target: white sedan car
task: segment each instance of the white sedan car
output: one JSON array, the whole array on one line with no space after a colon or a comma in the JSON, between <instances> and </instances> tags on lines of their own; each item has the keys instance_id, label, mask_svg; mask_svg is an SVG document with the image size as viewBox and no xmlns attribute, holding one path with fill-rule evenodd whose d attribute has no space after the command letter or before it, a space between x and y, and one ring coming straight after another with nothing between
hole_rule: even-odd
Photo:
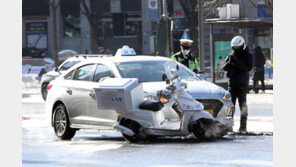
<instances>
[{"instance_id":1,"label":"white sedan car","mask_svg":"<svg viewBox=\"0 0 296 167\"><path fill-rule=\"evenodd\" d=\"M83 129L112 129L113 125L117 122L118 115L113 111L98 111L98 106L93 88L97 87L101 78L107 77L130 78L137 78L143 85L144 92L146 92L146 98L155 98L156 91L163 89L168 85L162 80L162 76L165 72L164 66L166 61L172 61L171 59L163 57L147 56L121 56L119 57L108 57L91 59L87 59L72 67L56 79L50 82L48 86L48 94L46 102L46 109L52 125L57 136L62 139L71 139L75 134L76 130ZM232 131L233 120L231 96L226 90L212 83L203 80L185 66L179 64L181 67L179 71L181 78L187 80L187 89L193 97L204 105L204 109L211 113L217 122L218 122L225 128L225 132Z\"/></svg>"}]
</instances>

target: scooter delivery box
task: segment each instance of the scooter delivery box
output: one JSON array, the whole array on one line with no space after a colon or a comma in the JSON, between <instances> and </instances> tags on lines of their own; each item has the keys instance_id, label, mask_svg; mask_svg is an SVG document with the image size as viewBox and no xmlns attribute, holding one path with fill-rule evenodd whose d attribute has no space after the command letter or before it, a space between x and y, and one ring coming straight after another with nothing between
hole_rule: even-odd
<instances>
[{"instance_id":1,"label":"scooter delivery box","mask_svg":"<svg viewBox=\"0 0 296 167\"><path fill-rule=\"evenodd\" d=\"M98 87L94 88L96 96L98 109L101 110L111 110L127 112L131 112L138 108L140 104L144 101L144 96L143 87L141 83L138 83L138 79L136 78L106 78L105 80L101 81L98 85Z\"/></svg>"}]
</instances>

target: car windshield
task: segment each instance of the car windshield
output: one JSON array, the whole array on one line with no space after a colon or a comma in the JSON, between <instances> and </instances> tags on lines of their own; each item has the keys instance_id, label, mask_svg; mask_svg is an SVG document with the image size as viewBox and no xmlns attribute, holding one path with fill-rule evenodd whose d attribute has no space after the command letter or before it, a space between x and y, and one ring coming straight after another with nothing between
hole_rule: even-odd
<instances>
[{"instance_id":1,"label":"car windshield","mask_svg":"<svg viewBox=\"0 0 296 167\"><path fill-rule=\"evenodd\" d=\"M140 83L141 82L153 82L162 81L162 75L166 73L165 69L165 65L167 61L139 61L135 62L128 62L118 63L117 66L119 70L122 77L125 78L138 78ZM182 68L181 67L179 71L181 78L182 79L186 79L193 78L194 76Z\"/></svg>"}]
</instances>

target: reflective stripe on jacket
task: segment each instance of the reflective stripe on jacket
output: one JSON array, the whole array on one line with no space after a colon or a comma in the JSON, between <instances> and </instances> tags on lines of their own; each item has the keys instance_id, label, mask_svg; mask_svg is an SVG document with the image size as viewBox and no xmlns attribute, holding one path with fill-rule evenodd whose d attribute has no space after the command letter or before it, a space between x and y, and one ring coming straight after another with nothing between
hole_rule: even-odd
<instances>
[{"instance_id":1,"label":"reflective stripe on jacket","mask_svg":"<svg viewBox=\"0 0 296 167\"><path fill-rule=\"evenodd\" d=\"M182 64L186 66L190 69L194 71L198 70L199 71L200 71L200 67L199 67L197 58L192 57L190 52L189 54L187 62L188 61L187 63L185 58L184 60L184 58L181 52L178 52L172 56L171 59L177 61Z\"/></svg>"}]
</instances>

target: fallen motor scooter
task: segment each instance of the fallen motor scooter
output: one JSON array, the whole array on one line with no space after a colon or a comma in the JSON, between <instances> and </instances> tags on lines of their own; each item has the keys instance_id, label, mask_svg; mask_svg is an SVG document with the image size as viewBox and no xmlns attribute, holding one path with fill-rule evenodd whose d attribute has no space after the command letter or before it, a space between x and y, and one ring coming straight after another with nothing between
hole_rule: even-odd
<instances>
[{"instance_id":1,"label":"fallen motor scooter","mask_svg":"<svg viewBox=\"0 0 296 167\"><path fill-rule=\"evenodd\" d=\"M161 136L185 136L193 133L197 140L200 141L217 137L218 131L213 116L208 112L203 110L204 108L202 104L194 99L185 89L187 85L185 82L181 81L177 65L173 62L166 63L166 74L163 74L163 78L169 86L164 90L157 91L157 96L159 101L144 99L144 97L142 85L137 83L137 79L120 79L126 81L121 84L118 84L119 80L114 78L108 78L101 81L99 88L95 88L96 95L98 100L98 106L99 110L115 110L118 114L118 124L114 125L114 129L120 131L125 139L131 142L135 142L148 139L155 139ZM118 90L119 86L122 90Z\"/></svg>"}]
</instances>

